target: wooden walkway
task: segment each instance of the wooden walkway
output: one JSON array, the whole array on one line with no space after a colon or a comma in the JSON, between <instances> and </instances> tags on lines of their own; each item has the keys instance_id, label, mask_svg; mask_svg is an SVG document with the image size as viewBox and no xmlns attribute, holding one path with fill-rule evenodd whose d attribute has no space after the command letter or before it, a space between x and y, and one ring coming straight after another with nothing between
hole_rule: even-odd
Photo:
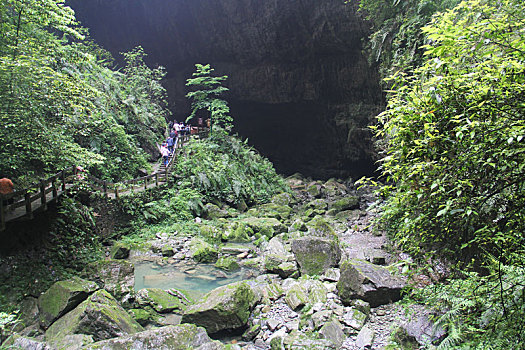
<instances>
[{"instance_id":1,"label":"wooden walkway","mask_svg":"<svg viewBox=\"0 0 525 350\"><path fill-rule=\"evenodd\" d=\"M86 173L80 168L76 166L63 170L51 177L27 188L7 195L0 195L0 232L6 229L6 223L18 220L32 220L35 212L46 211L49 204L56 202L61 195L83 183L88 184L92 191L99 193L107 199L116 199L164 184L168 181L171 169L180 155L183 145L189 141L191 136L203 138L208 136L208 129L201 129L196 135L179 136L174 146L174 150L166 166L162 163L154 165L152 174L130 180L115 183L104 181Z\"/></svg>"}]
</instances>

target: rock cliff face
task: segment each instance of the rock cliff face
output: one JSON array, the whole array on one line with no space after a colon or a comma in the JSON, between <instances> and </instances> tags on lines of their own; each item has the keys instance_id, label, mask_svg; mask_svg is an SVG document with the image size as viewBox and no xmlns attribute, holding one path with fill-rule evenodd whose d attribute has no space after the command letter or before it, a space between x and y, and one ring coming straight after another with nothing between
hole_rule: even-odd
<instances>
[{"instance_id":1,"label":"rock cliff face","mask_svg":"<svg viewBox=\"0 0 525 350\"><path fill-rule=\"evenodd\" d=\"M115 54L141 44L149 54L150 63L163 65L169 70L166 84L175 118L183 121L190 107L185 99L185 81L194 70L194 63L210 63L219 75L228 75L229 99L237 131L273 161L282 173L300 172L315 177L324 177L369 174L374 169L370 139L366 126L383 103L376 72L369 67L361 50L362 39L367 36L367 25L357 12L356 5L345 5L342 0L92 0L69 0L68 4L76 10L77 16L100 44Z\"/></svg>"}]
</instances>

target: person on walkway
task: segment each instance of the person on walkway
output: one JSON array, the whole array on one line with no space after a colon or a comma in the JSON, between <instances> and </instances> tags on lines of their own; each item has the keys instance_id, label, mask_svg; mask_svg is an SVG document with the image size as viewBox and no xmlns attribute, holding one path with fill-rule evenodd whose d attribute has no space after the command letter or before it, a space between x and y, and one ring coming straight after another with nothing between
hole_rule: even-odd
<instances>
[{"instance_id":1,"label":"person on walkway","mask_svg":"<svg viewBox=\"0 0 525 350\"><path fill-rule=\"evenodd\" d=\"M173 153L174 141L172 137L168 137L166 142L167 144L167 145L169 152L170 156Z\"/></svg>"},{"instance_id":2,"label":"person on walkway","mask_svg":"<svg viewBox=\"0 0 525 350\"><path fill-rule=\"evenodd\" d=\"M164 166L167 166L169 161L169 156L170 154L166 143L163 143L159 148L160 153L163 158Z\"/></svg>"},{"instance_id":3,"label":"person on walkway","mask_svg":"<svg viewBox=\"0 0 525 350\"><path fill-rule=\"evenodd\" d=\"M0 194L3 195L8 195L13 193L14 191L14 186L12 181L8 178L5 178L5 177L0 179ZM3 204L5 205L12 204L14 200L15 199L11 198L7 200L3 200Z\"/></svg>"}]
</instances>

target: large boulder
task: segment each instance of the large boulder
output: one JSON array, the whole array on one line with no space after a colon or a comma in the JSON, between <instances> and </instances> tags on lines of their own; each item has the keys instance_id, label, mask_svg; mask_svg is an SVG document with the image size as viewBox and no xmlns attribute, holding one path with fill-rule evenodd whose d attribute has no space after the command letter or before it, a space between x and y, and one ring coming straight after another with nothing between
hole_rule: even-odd
<instances>
[{"instance_id":1,"label":"large boulder","mask_svg":"<svg viewBox=\"0 0 525 350\"><path fill-rule=\"evenodd\" d=\"M355 196L346 196L332 203L331 208L335 209L338 211L351 210L360 208L359 207L359 198Z\"/></svg>"},{"instance_id":2,"label":"large boulder","mask_svg":"<svg viewBox=\"0 0 525 350\"><path fill-rule=\"evenodd\" d=\"M133 294L134 292L134 267L131 262L124 260L100 260L88 265L84 271L83 274L85 278L96 282L103 288L114 296L119 299L126 295Z\"/></svg>"},{"instance_id":3,"label":"large boulder","mask_svg":"<svg viewBox=\"0 0 525 350\"><path fill-rule=\"evenodd\" d=\"M204 210L206 219L213 220L213 219L224 218L228 216L227 210L223 210L216 205L211 203L207 203L204 207Z\"/></svg>"},{"instance_id":4,"label":"large boulder","mask_svg":"<svg viewBox=\"0 0 525 350\"><path fill-rule=\"evenodd\" d=\"M53 323L45 333L46 340L52 343L60 344L67 335L78 334L91 335L95 341L102 340L134 333L144 330L117 302L106 290L99 290L93 294L86 300L74 309Z\"/></svg>"},{"instance_id":5,"label":"large boulder","mask_svg":"<svg viewBox=\"0 0 525 350\"><path fill-rule=\"evenodd\" d=\"M296 239L292 241L292 251L300 268L301 274L316 275L321 275L328 269L331 267L337 266L341 257L341 250L337 240L333 239L311 236Z\"/></svg>"},{"instance_id":6,"label":"large boulder","mask_svg":"<svg viewBox=\"0 0 525 350\"><path fill-rule=\"evenodd\" d=\"M136 299L139 305L143 307L148 306L152 307L157 313L183 312L191 301L190 299L189 293L184 293L178 290L178 293L171 292L156 288L146 288L141 290L136 294Z\"/></svg>"},{"instance_id":7,"label":"large boulder","mask_svg":"<svg viewBox=\"0 0 525 350\"><path fill-rule=\"evenodd\" d=\"M274 218L282 220L289 218L292 212L292 208L287 205L281 205L273 203L269 203L262 205L258 208L262 216Z\"/></svg>"},{"instance_id":8,"label":"large boulder","mask_svg":"<svg viewBox=\"0 0 525 350\"><path fill-rule=\"evenodd\" d=\"M162 327L112 339L101 341L85 347L86 350L93 350L97 349L104 350L126 350L130 349L151 350L185 350L190 349L213 350L221 350L226 348L220 342L211 340L204 329L190 324L182 324L182 325Z\"/></svg>"},{"instance_id":9,"label":"large boulder","mask_svg":"<svg viewBox=\"0 0 525 350\"><path fill-rule=\"evenodd\" d=\"M343 327L338 320L332 320L323 325L319 332L320 336L331 341L335 344L338 349L342 346L346 338L346 336L343 331Z\"/></svg>"},{"instance_id":10,"label":"large boulder","mask_svg":"<svg viewBox=\"0 0 525 350\"><path fill-rule=\"evenodd\" d=\"M40 318L40 324L45 330L57 319L73 309L86 299L87 297L98 289L98 285L96 283L79 278L73 278L73 279L57 282L50 287L47 291L38 298L38 306Z\"/></svg>"},{"instance_id":11,"label":"large boulder","mask_svg":"<svg viewBox=\"0 0 525 350\"><path fill-rule=\"evenodd\" d=\"M243 223L234 222L228 229L223 231L221 237L222 241L237 242L243 243L251 241L251 238L254 233L252 228L247 225Z\"/></svg>"},{"instance_id":12,"label":"large boulder","mask_svg":"<svg viewBox=\"0 0 525 350\"><path fill-rule=\"evenodd\" d=\"M195 261L205 263L214 263L217 259L219 254L217 249L210 244L198 238L194 238L190 244L192 257Z\"/></svg>"},{"instance_id":13,"label":"large boulder","mask_svg":"<svg viewBox=\"0 0 525 350\"><path fill-rule=\"evenodd\" d=\"M273 204L290 206L289 205L294 203L296 201L295 200L292 194L290 193L283 192L275 195L272 197L271 201Z\"/></svg>"},{"instance_id":14,"label":"large boulder","mask_svg":"<svg viewBox=\"0 0 525 350\"><path fill-rule=\"evenodd\" d=\"M270 238L279 233L285 232L287 229L279 220L275 218L265 217L248 217L239 221L246 224L253 229L254 233L258 233L258 234L266 236Z\"/></svg>"},{"instance_id":15,"label":"large boulder","mask_svg":"<svg viewBox=\"0 0 525 350\"><path fill-rule=\"evenodd\" d=\"M307 304L325 303L327 300L327 290L320 281L309 279L303 279L289 283L285 293L285 302L294 310L300 309Z\"/></svg>"},{"instance_id":16,"label":"large boulder","mask_svg":"<svg viewBox=\"0 0 525 350\"><path fill-rule=\"evenodd\" d=\"M337 239L337 234L329 223L321 216L315 216L311 221L307 223L308 230L311 236L322 237L326 238Z\"/></svg>"},{"instance_id":17,"label":"large boulder","mask_svg":"<svg viewBox=\"0 0 525 350\"><path fill-rule=\"evenodd\" d=\"M251 311L257 302L257 298L251 287L246 282L238 282L217 288L206 294L201 302L188 307L182 318L182 323L190 323L203 327L211 334L224 330L235 330L240 328L246 326Z\"/></svg>"},{"instance_id":18,"label":"large boulder","mask_svg":"<svg viewBox=\"0 0 525 350\"><path fill-rule=\"evenodd\" d=\"M371 307L375 307L397 301L401 299L401 291L405 286L405 282L401 279L395 276L385 267L372 264L364 260L356 259L352 259L345 262L341 265L341 275L337 285L338 293L343 303L347 305L351 304L353 299L361 299L367 301Z\"/></svg>"}]
</instances>

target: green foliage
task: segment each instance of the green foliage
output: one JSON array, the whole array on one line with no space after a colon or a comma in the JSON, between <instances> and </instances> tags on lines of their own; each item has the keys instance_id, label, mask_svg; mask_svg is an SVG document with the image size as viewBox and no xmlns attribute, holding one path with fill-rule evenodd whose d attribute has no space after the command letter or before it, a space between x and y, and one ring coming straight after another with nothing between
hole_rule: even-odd
<instances>
[{"instance_id":1,"label":"green foliage","mask_svg":"<svg viewBox=\"0 0 525 350\"><path fill-rule=\"evenodd\" d=\"M186 97L192 101L192 112L188 120L194 117L199 110L206 110L209 114L212 126L218 126L225 130L231 130L232 126L233 118L229 115L230 111L227 102L219 97L229 89L221 85L228 78L226 75L217 77L210 75L214 70L209 64L205 65L200 64L196 64L196 72L192 74L194 78L187 79L186 85L198 90L189 92Z\"/></svg>"},{"instance_id":2,"label":"green foliage","mask_svg":"<svg viewBox=\"0 0 525 350\"><path fill-rule=\"evenodd\" d=\"M422 303L435 310L438 316L435 318L436 326L447 330L447 336L437 349L513 349L518 344L523 344L523 330L525 326L525 269L514 266L502 266L486 276L481 276L476 273L469 273L459 278L450 280L445 284L437 284L413 291L412 300Z\"/></svg>"},{"instance_id":3,"label":"green foliage","mask_svg":"<svg viewBox=\"0 0 525 350\"><path fill-rule=\"evenodd\" d=\"M449 281L450 285L438 284L422 292L421 299L443 312L437 323L448 327L448 336L439 348L507 349L523 342L524 290L525 282L523 278L525 231L525 106L525 14L520 0L469 0L462 2L453 9L434 17L431 24L421 29L428 39L422 63L412 74L396 73L390 79L392 86L387 110L378 117L379 125L375 128L383 154L381 170L390 183L381 189L387 198L380 222L401 247L418 257L437 254L456 261L461 268L472 267L485 274L466 273L461 279Z\"/></svg>"},{"instance_id":4,"label":"green foliage","mask_svg":"<svg viewBox=\"0 0 525 350\"><path fill-rule=\"evenodd\" d=\"M360 0L360 9L366 13L368 18L373 23L373 31L367 43L367 48L369 55L369 61L379 63L381 75L387 77L399 70L404 71L420 65L423 60L423 51L421 47L425 42L425 34L420 30L423 26L427 25L434 14L452 8L460 2L460 0L396 0L392 1L376 0Z\"/></svg>"},{"instance_id":5,"label":"green foliage","mask_svg":"<svg viewBox=\"0 0 525 350\"><path fill-rule=\"evenodd\" d=\"M86 262L94 261L101 256L101 246L95 231L96 227L92 210L75 199L76 198L63 197L58 211L59 215L54 222L50 234L50 239L47 244L47 253L51 255L56 260L55 264L64 267L72 273L80 271L85 267Z\"/></svg>"},{"instance_id":6,"label":"green foliage","mask_svg":"<svg viewBox=\"0 0 525 350\"><path fill-rule=\"evenodd\" d=\"M155 150L156 135L162 133L166 115L164 92L159 83L164 74L162 69L150 70L143 62L144 53L140 47L125 55L127 63L123 73L113 71L107 67L105 61L110 55L86 39L86 30L78 26L73 11L60 0L0 0L0 122L2 126L0 130L0 173L16 179L21 188L36 176L44 176L71 165L79 165L94 172L102 178L113 179L134 177L140 168L147 167L146 156L139 147L148 150Z\"/></svg>"},{"instance_id":7,"label":"green foliage","mask_svg":"<svg viewBox=\"0 0 525 350\"><path fill-rule=\"evenodd\" d=\"M285 182L275 171L271 163L257 153L245 143L236 138L228 136L223 133L215 133L211 138L191 142L186 149L187 156L181 157L176 165L175 173L180 179L180 188L193 188L199 191L207 202L218 201L234 205L244 202L248 204L260 203L270 200L272 196L287 189Z\"/></svg>"},{"instance_id":8,"label":"green foliage","mask_svg":"<svg viewBox=\"0 0 525 350\"><path fill-rule=\"evenodd\" d=\"M13 330L14 328L18 323L18 316L16 312L10 312L8 313L4 312L0 312L0 349L2 349L1 345L7 338Z\"/></svg>"},{"instance_id":9,"label":"green foliage","mask_svg":"<svg viewBox=\"0 0 525 350\"><path fill-rule=\"evenodd\" d=\"M470 1L462 3L455 9L435 18L432 24L424 29L432 43L427 48L425 63L412 76L394 75L395 88L386 111L380 115L377 135L382 138L385 151L381 169L395 185L382 189L391 194L383 219L388 223L398 242L416 254L420 249L438 249L446 255L456 256L458 249L462 250L464 261L483 252L501 256L520 250L524 243L525 159L525 134L523 97L525 93L525 16L517 1L505 1L499 6L492 6L483 1Z\"/></svg>"}]
</instances>

